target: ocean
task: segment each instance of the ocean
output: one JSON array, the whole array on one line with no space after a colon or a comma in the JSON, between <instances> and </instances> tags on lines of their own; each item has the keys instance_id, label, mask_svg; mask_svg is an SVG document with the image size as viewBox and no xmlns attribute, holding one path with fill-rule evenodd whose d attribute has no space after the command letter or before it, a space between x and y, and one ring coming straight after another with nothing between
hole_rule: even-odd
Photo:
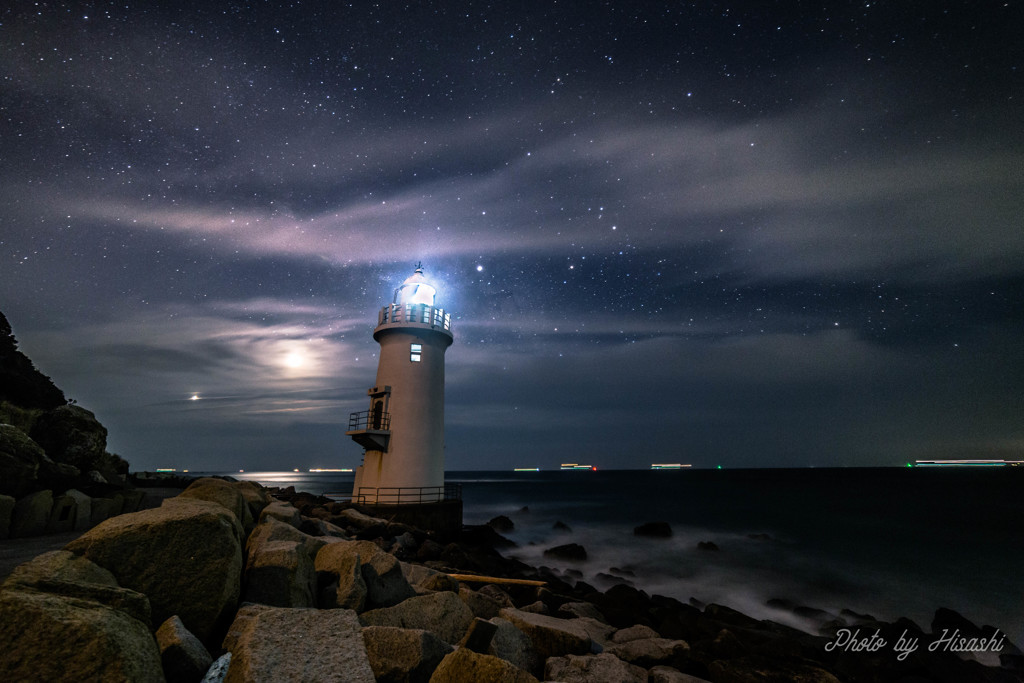
<instances>
[{"instance_id":1,"label":"ocean","mask_svg":"<svg viewBox=\"0 0 1024 683\"><path fill-rule=\"evenodd\" d=\"M519 545L504 552L532 565L581 571L586 582L603 589L611 585L609 575L618 573L643 590L681 599L723 604L750 615L809 629L812 624L765 604L774 597L836 613L845 608L890 621L905 615L927 631L936 607L952 608L977 624L999 627L1018 647L1024 644L1024 467L985 468L890 468L624 471L448 472L446 482L462 484L465 523L481 524L498 515L508 515L516 527L506 535ZM248 472L224 474L318 494L351 491L352 474L325 472ZM570 542L584 545L589 559L576 564L544 557L544 549ZM635 537L632 528L648 521L668 521L674 533L670 539ZM700 542L713 542L718 550L698 549ZM559 520L572 531L553 529Z\"/></svg>"}]
</instances>

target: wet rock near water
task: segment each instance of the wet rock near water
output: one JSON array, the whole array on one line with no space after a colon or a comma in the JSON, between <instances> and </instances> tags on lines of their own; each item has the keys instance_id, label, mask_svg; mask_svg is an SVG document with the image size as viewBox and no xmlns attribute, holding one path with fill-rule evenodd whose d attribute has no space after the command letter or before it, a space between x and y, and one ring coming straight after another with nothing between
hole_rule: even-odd
<instances>
[{"instance_id":1,"label":"wet rock near water","mask_svg":"<svg viewBox=\"0 0 1024 683\"><path fill-rule=\"evenodd\" d=\"M581 545L575 543L571 543L553 547L545 550L543 554L548 557L578 562L587 560L588 556L585 548Z\"/></svg>"}]
</instances>

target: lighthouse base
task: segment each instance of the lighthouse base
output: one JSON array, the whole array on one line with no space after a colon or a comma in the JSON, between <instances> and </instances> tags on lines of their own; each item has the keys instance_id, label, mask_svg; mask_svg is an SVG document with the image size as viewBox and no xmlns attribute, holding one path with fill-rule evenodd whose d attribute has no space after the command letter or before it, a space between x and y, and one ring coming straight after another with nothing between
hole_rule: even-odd
<instances>
[{"instance_id":1,"label":"lighthouse base","mask_svg":"<svg viewBox=\"0 0 1024 683\"><path fill-rule=\"evenodd\" d=\"M364 510L372 516L408 525L427 531L434 531L441 540L455 539L461 532L463 520L463 503L461 499L424 503L394 504L360 504L359 508Z\"/></svg>"}]
</instances>

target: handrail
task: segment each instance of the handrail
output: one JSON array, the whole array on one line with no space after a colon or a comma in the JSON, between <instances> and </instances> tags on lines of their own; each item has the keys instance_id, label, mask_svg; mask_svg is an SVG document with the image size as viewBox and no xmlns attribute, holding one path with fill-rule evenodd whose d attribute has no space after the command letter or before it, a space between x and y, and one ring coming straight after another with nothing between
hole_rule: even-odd
<instances>
[{"instance_id":1,"label":"handrail","mask_svg":"<svg viewBox=\"0 0 1024 683\"><path fill-rule=\"evenodd\" d=\"M393 303L384 306L380 311L378 317L378 326L386 324L399 323L409 323L427 325L434 328L450 331L451 323L451 316L442 309L422 304L397 304Z\"/></svg>"},{"instance_id":2,"label":"handrail","mask_svg":"<svg viewBox=\"0 0 1024 683\"><path fill-rule=\"evenodd\" d=\"M371 430L386 431L390 430L390 412L376 412L372 410L354 412L350 414L348 431L365 430Z\"/></svg>"},{"instance_id":3,"label":"handrail","mask_svg":"<svg viewBox=\"0 0 1024 683\"><path fill-rule=\"evenodd\" d=\"M358 504L401 504L430 503L453 500L461 500L461 484L446 484L442 486L426 487L362 487L352 496L352 502Z\"/></svg>"}]
</instances>

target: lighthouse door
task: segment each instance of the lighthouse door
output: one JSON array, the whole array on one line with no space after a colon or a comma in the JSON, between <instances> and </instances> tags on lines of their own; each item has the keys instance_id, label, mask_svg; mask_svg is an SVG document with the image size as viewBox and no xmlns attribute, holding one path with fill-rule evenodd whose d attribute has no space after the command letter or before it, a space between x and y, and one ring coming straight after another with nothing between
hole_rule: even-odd
<instances>
[{"instance_id":1,"label":"lighthouse door","mask_svg":"<svg viewBox=\"0 0 1024 683\"><path fill-rule=\"evenodd\" d=\"M383 401L379 400L374 402L372 410L371 419L372 429L379 430L382 428L383 412Z\"/></svg>"}]
</instances>

